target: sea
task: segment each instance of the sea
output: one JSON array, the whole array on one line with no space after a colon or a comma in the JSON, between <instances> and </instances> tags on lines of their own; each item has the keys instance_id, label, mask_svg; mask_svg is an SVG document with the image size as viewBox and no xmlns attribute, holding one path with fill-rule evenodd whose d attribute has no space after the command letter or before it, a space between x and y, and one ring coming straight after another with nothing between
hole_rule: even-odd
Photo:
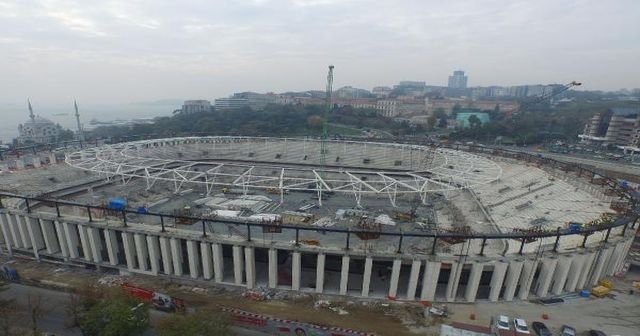
<instances>
[{"instance_id":1,"label":"sea","mask_svg":"<svg viewBox=\"0 0 640 336\"><path fill-rule=\"evenodd\" d=\"M174 110L180 108L180 103L175 102L157 103L148 103L120 104L93 106L89 105L87 106L79 105L79 110L81 122L84 128L89 129L91 120L96 120L104 122L120 120L146 119L164 116L171 116ZM29 119L29 112L26 102L23 106L17 106L13 104L0 104L0 140L4 144L11 143L13 139L18 136L18 126ZM77 126L73 104L67 107L55 106L39 106L32 103L34 114L38 115L71 130L77 130Z\"/></svg>"}]
</instances>

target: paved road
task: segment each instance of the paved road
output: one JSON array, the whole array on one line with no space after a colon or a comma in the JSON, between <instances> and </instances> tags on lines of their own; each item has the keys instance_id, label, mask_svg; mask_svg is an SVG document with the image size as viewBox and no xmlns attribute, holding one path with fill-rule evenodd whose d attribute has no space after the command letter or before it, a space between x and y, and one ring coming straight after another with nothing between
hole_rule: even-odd
<instances>
[{"instance_id":1,"label":"paved road","mask_svg":"<svg viewBox=\"0 0 640 336\"><path fill-rule=\"evenodd\" d=\"M40 296L45 314L38 321L38 326L40 330L47 331L56 335L81 335L80 331L76 329L67 329L65 326L66 315L65 310L69 301L69 293L18 284L11 283L8 289L0 294L0 298L14 298L17 306L20 311L27 311L29 297L35 298ZM236 327L232 328L236 335L247 336L267 336L268 334ZM156 320L166 316L166 313L154 310L150 310L151 320ZM30 327L28 316L25 314L15 322L25 327ZM148 335L154 335L155 333L149 331Z\"/></svg>"}]
</instances>

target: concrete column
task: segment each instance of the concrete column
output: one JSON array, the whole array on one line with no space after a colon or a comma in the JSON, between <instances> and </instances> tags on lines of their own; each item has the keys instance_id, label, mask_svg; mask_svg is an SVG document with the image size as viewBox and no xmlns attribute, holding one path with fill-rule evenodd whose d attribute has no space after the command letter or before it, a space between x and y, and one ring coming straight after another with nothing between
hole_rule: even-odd
<instances>
[{"instance_id":1,"label":"concrete column","mask_svg":"<svg viewBox=\"0 0 640 336\"><path fill-rule=\"evenodd\" d=\"M613 251L609 262L605 265L602 276L613 276L615 273L621 258L625 257L622 255L625 247L625 242L618 242L613 249Z\"/></svg>"},{"instance_id":2,"label":"concrete column","mask_svg":"<svg viewBox=\"0 0 640 336\"><path fill-rule=\"evenodd\" d=\"M233 252L234 274L234 281L236 285L241 285L243 282L243 277L244 259L243 255L242 246L233 245L232 248Z\"/></svg>"},{"instance_id":3,"label":"concrete column","mask_svg":"<svg viewBox=\"0 0 640 336\"><path fill-rule=\"evenodd\" d=\"M254 247L245 247L245 251L244 255L245 259L245 265L246 283L247 289L251 289L255 287L256 278L255 271L255 252Z\"/></svg>"},{"instance_id":4,"label":"concrete column","mask_svg":"<svg viewBox=\"0 0 640 336\"><path fill-rule=\"evenodd\" d=\"M159 242L157 236L147 235L146 237L149 254L150 267L153 274L157 275L159 271L159 265L160 257Z\"/></svg>"},{"instance_id":5,"label":"concrete column","mask_svg":"<svg viewBox=\"0 0 640 336\"><path fill-rule=\"evenodd\" d=\"M133 234L128 232L121 232L122 239L123 243L123 247L128 270L133 271L136 267L136 255Z\"/></svg>"},{"instance_id":6,"label":"concrete column","mask_svg":"<svg viewBox=\"0 0 640 336\"><path fill-rule=\"evenodd\" d=\"M69 250L69 254L71 258L75 259L79 257L79 247L77 229L76 225L71 223L63 223L64 229L68 244Z\"/></svg>"},{"instance_id":7,"label":"concrete column","mask_svg":"<svg viewBox=\"0 0 640 336\"><path fill-rule=\"evenodd\" d=\"M435 294L441 266L441 262L436 262L428 261L425 265L425 270L423 278L422 289L420 299L423 301L433 301L435 297Z\"/></svg>"},{"instance_id":8,"label":"concrete column","mask_svg":"<svg viewBox=\"0 0 640 336\"><path fill-rule=\"evenodd\" d=\"M520 289L518 294L519 300L525 300L528 298L533 280L538 264L538 260L525 260L523 266L520 282Z\"/></svg>"},{"instance_id":9,"label":"concrete column","mask_svg":"<svg viewBox=\"0 0 640 336\"><path fill-rule=\"evenodd\" d=\"M457 293L460 277L464 264L453 261L451 264L451 269L450 274L447 285L446 292L446 299L448 302L452 302L456 300Z\"/></svg>"},{"instance_id":10,"label":"concrete column","mask_svg":"<svg viewBox=\"0 0 640 336\"><path fill-rule=\"evenodd\" d=\"M325 254L321 253L320 252L317 256L316 278L316 293L321 293L323 292L324 284L325 262L325 258L326 258Z\"/></svg>"},{"instance_id":11,"label":"concrete column","mask_svg":"<svg viewBox=\"0 0 640 336\"><path fill-rule=\"evenodd\" d=\"M268 251L268 288L277 288L278 282L278 264L277 255L278 251L271 247Z\"/></svg>"},{"instance_id":12,"label":"concrete column","mask_svg":"<svg viewBox=\"0 0 640 336\"><path fill-rule=\"evenodd\" d=\"M20 239L22 243L22 247L27 248L27 249L32 248L32 244L27 229L26 221L26 217L20 215L16 215L15 217L18 229Z\"/></svg>"},{"instance_id":13,"label":"concrete column","mask_svg":"<svg viewBox=\"0 0 640 336\"><path fill-rule=\"evenodd\" d=\"M407 293L407 299L412 301L415 300L417 286L421 268L422 264L422 260L413 260L412 263L410 272L408 288Z\"/></svg>"},{"instance_id":14,"label":"concrete column","mask_svg":"<svg viewBox=\"0 0 640 336\"><path fill-rule=\"evenodd\" d=\"M1 214L0 212L0 228L2 232L4 239L5 245L10 256L13 255L12 250L12 245L14 245L13 239L11 237L11 232L9 226L10 226L8 216L8 214Z\"/></svg>"},{"instance_id":15,"label":"concrete column","mask_svg":"<svg viewBox=\"0 0 640 336\"><path fill-rule=\"evenodd\" d=\"M584 267L582 268L580 276L576 286L576 290L580 290L584 288L590 275L592 270L595 266L596 252L590 252L585 255L584 260Z\"/></svg>"},{"instance_id":16,"label":"concrete column","mask_svg":"<svg viewBox=\"0 0 640 336\"><path fill-rule=\"evenodd\" d=\"M512 301L514 297L516 289L520 279L522 273L523 265L523 261L517 260L509 262L509 266L507 270L507 275L505 281L505 290L502 298L506 301Z\"/></svg>"},{"instance_id":17,"label":"concrete column","mask_svg":"<svg viewBox=\"0 0 640 336\"><path fill-rule=\"evenodd\" d=\"M402 263L402 260L398 259L394 259L392 267L392 271L389 290L388 295L389 298L396 298L400 272Z\"/></svg>"},{"instance_id":18,"label":"concrete column","mask_svg":"<svg viewBox=\"0 0 640 336\"><path fill-rule=\"evenodd\" d=\"M16 159L15 162L15 166L17 170L23 170L25 167L25 163L23 159Z\"/></svg>"},{"instance_id":19,"label":"concrete column","mask_svg":"<svg viewBox=\"0 0 640 336\"><path fill-rule=\"evenodd\" d=\"M176 238L171 238L170 241L172 259L173 269L173 274L177 276L183 276L183 266L182 268L183 256L182 247L180 239Z\"/></svg>"},{"instance_id":20,"label":"concrete column","mask_svg":"<svg viewBox=\"0 0 640 336\"><path fill-rule=\"evenodd\" d=\"M91 227L86 227L88 239L90 245L91 251L91 255L95 263L102 263L102 247L98 229Z\"/></svg>"},{"instance_id":21,"label":"concrete column","mask_svg":"<svg viewBox=\"0 0 640 336\"><path fill-rule=\"evenodd\" d=\"M170 238L164 237L159 237L160 250L161 254L162 262L163 273L170 275L173 273L173 260L171 251L171 247Z\"/></svg>"},{"instance_id":22,"label":"concrete column","mask_svg":"<svg viewBox=\"0 0 640 336\"><path fill-rule=\"evenodd\" d=\"M136 252L138 260L138 266L140 270L144 271L148 271L148 261L147 263L149 253L148 252L148 248L146 242L146 234L134 233L134 239L136 248Z\"/></svg>"},{"instance_id":23,"label":"concrete column","mask_svg":"<svg viewBox=\"0 0 640 336\"><path fill-rule=\"evenodd\" d=\"M92 253L90 245L88 238L86 227L82 225L78 225L78 231L80 239L80 241L85 260L90 261L92 260Z\"/></svg>"},{"instance_id":24,"label":"concrete column","mask_svg":"<svg viewBox=\"0 0 640 336\"><path fill-rule=\"evenodd\" d=\"M22 240L20 236L18 225L18 220L16 215L11 215L7 213L5 215L8 221L8 225L11 237L13 242L13 246L19 248L23 247Z\"/></svg>"},{"instance_id":25,"label":"concrete column","mask_svg":"<svg viewBox=\"0 0 640 336\"><path fill-rule=\"evenodd\" d=\"M575 254L571 259L571 264L569 270L565 287L566 292L573 292L576 290L578 282L582 273L584 267L586 256L582 254Z\"/></svg>"},{"instance_id":26,"label":"concrete column","mask_svg":"<svg viewBox=\"0 0 640 336\"><path fill-rule=\"evenodd\" d=\"M212 250L209 243L201 242L200 247L202 263L203 277L206 280L210 280L213 276L213 267Z\"/></svg>"},{"instance_id":27,"label":"concrete column","mask_svg":"<svg viewBox=\"0 0 640 336\"><path fill-rule=\"evenodd\" d=\"M52 164L56 164L57 162L56 157L54 153L51 153L49 156L49 163Z\"/></svg>"},{"instance_id":28,"label":"concrete column","mask_svg":"<svg viewBox=\"0 0 640 336\"><path fill-rule=\"evenodd\" d=\"M343 255L342 257L341 272L341 277L339 290L339 294L342 295L346 295L348 287L349 271L350 257L347 255Z\"/></svg>"},{"instance_id":29,"label":"concrete column","mask_svg":"<svg viewBox=\"0 0 640 336\"><path fill-rule=\"evenodd\" d=\"M196 279L199 277L200 269L200 256L198 252L197 245L197 241L187 240L186 244L187 246L187 253L189 264L189 269L191 278Z\"/></svg>"},{"instance_id":30,"label":"concrete column","mask_svg":"<svg viewBox=\"0 0 640 336\"><path fill-rule=\"evenodd\" d=\"M214 277L216 282L221 283L224 278L224 270L222 246L218 243L213 243L211 247L212 247L213 261Z\"/></svg>"},{"instance_id":31,"label":"concrete column","mask_svg":"<svg viewBox=\"0 0 640 336\"><path fill-rule=\"evenodd\" d=\"M548 293L551 282L553 278L556 267L558 261L557 258L545 258L542 262L541 270L539 274L538 280L536 286L536 295L541 298L546 297Z\"/></svg>"},{"instance_id":32,"label":"concrete column","mask_svg":"<svg viewBox=\"0 0 640 336\"><path fill-rule=\"evenodd\" d=\"M552 294L557 295L562 293L566 283L569 272L572 262L571 256L563 256L559 257L555 272L553 281Z\"/></svg>"},{"instance_id":33,"label":"concrete column","mask_svg":"<svg viewBox=\"0 0 640 336\"><path fill-rule=\"evenodd\" d=\"M601 278L603 277L605 269L607 265L611 260L611 256L613 253L613 248L605 248L600 251L599 256L595 261L595 267L591 276L591 281L587 283L592 286L596 285Z\"/></svg>"},{"instance_id":34,"label":"concrete column","mask_svg":"<svg viewBox=\"0 0 640 336\"><path fill-rule=\"evenodd\" d=\"M370 257L366 257L365 260L362 288L361 296L364 297L368 297L370 288L371 275L372 271L372 258Z\"/></svg>"},{"instance_id":35,"label":"concrete column","mask_svg":"<svg viewBox=\"0 0 640 336\"><path fill-rule=\"evenodd\" d=\"M294 251L292 255L292 273L291 271L292 279L292 290L299 290L300 288L301 266L301 253L297 251Z\"/></svg>"},{"instance_id":36,"label":"concrete column","mask_svg":"<svg viewBox=\"0 0 640 336\"><path fill-rule=\"evenodd\" d=\"M119 262L118 257L118 247L116 235L116 231L106 228L104 231L104 236L107 249L107 253L109 258L109 263L114 266L118 265Z\"/></svg>"},{"instance_id":37,"label":"concrete column","mask_svg":"<svg viewBox=\"0 0 640 336\"><path fill-rule=\"evenodd\" d=\"M64 259L68 259L69 257L69 252L67 240L63 224L58 221L54 221L55 229L57 235L58 241L60 248L61 253Z\"/></svg>"},{"instance_id":38,"label":"concrete column","mask_svg":"<svg viewBox=\"0 0 640 336\"><path fill-rule=\"evenodd\" d=\"M43 234L44 241L48 254L52 254L60 252L60 246L58 242L58 238L55 232L54 223L53 221L40 219L39 223L40 221L41 230Z\"/></svg>"},{"instance_id":39,"label":"concrete column","mask_svg":"<svg viewBox=\"0 0 640 336\"><path fill-rule=\"evenodd\" d=\"M477 262L472 264L472 269L468 281L465 292L465 300L468 302L474 302L476 297L484 266L484 263L479 263Z\"/></svg>"},{"instance_id":40,"label":"concrete column","mask_svg":"<svg viewBox=\"0 0 640 336\"><path fill-rule=\"evenodd\" d=\"M508 263L504 262L495 262L492 276L490 284L490 288L489 299L492 302L496 302L499 298L501 292L502 286L504 282L506 273L508 267Z\"/></svg>"},{"instance_id":41,"label":"concrete column","mask_svg":"<svg viewBox=\"0 0 640 336\"><path fill-rule=\"evenodd\" d=\"M40 231L39 226L39 219L35 218L28 217L24 217L25 224L29 238L29 240L32 246L35 258L38 260L40 259L39 250L45 247L44 240Z\"/></svg>"}]
</instances>

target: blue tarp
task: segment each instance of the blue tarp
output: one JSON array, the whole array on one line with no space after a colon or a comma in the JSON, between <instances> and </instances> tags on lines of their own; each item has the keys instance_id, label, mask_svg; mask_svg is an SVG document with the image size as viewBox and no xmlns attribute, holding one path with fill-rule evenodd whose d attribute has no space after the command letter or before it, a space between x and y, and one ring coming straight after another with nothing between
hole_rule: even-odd
<instances>
[{"instance_id":1,"label":"blue tarp","mask_svg":"<svg viewBox=\"0 0 640 336\"><path fill-rule=\"evenodd\" d=\"M124 210L126 207L127 203L125 199L119 198L112 198L114 199L110 199L108 203L108 208L114 210Z\"/></svg>"}]
</instances>

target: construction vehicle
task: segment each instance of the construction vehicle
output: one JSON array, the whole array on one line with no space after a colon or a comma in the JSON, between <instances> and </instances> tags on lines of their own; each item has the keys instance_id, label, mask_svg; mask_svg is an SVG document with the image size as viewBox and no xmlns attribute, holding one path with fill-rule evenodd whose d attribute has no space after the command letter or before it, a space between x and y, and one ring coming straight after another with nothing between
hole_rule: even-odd
<instances>
[{"instance_id":1,"label":"construction vehicle","mask_svg":"<svg viewBox=\"0 0 640 336\"><path fill-rule=\"evenodd\" d=\"M175 298L168 295L132 285L124 282L121 286L129 296L139 299L144 302L150 303L155 309L167 312L184 312L185 308L185 302L181 299Z\"/></svg>"}]
</instances>

